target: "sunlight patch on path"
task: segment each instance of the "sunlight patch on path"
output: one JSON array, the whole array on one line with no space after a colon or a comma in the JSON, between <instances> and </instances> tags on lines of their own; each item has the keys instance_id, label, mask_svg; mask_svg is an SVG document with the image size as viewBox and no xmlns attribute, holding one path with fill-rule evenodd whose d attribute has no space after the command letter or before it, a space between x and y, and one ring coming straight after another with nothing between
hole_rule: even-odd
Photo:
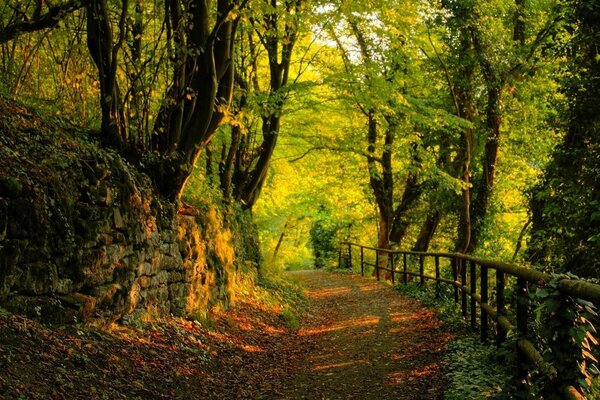
<instances>
[{"instance_id":1,"label":"sunlight patch on path","mask_svg":"<svg viewBox=\"0 0 600 400\"><path fill-rule=\"evenodd\" d=\"M424 308L415 300L404 297L385 284L381 284L371 279L349 274L338 274L322 271L303 271L292 274L306 286L308 298L307 316L302 322L298 335L306 338L310 347L302 364L291 381L287 383L284 391L285 395L277 398L292 399L442 399L443 395L444 379L441 362L445 351L444 344L450 339L450 335L444 332L441 323L436 320L433 312Z\"/></svg>"}]
</instances>

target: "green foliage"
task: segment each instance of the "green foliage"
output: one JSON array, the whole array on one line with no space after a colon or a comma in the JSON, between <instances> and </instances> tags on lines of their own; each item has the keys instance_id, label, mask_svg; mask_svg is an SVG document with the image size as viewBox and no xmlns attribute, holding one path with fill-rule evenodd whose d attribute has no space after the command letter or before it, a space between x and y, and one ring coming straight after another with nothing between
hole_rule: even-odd
<instances>
[{"instance_id":1,"label":"green foliage","mask_svg":"<svg viewBox=\"0 0 600 400\"><path fill-rule=\"evenodd\" d=\"M567 35L566 42L556 52L569 61L560 74L561 91L566 98L568 108L561 115L566 132L563 141L556 149L542 179L531 192L531 210L534 222L534 230L531 257L545 267L561 272L573 272L583 276L600 277L600 263L599 217L600 213L599 181L600 167L600 114L598 106L600 91L598 48L600 4L597 0L573 1L564 11Z\"/></svg>"},{"instance_id":2,"label":"green foliage","mask_svg":"<svg viewBox=\"0 0 600 400\"><path fill-rule=\"evenodd\" d=\"M285 309L288 308L292 311L304 305L306 300L301 286L288 279L284 279L279 275L273 276L260 273L257 282L260 287L268 291L270 300L266 302L268 304L281 306Z\"/></svg>"},{"instance_id":3,"label":"green foliage","mask_svg":"<svg viewBox=\"0 0 600 400\"><path fill-rule=\"evenodd\" d=\"M535 292L535 297L541 301L536 311L539 324L539 341L542 348L546 349L543 354L545 359L556 368L558 375L557 381L543 385L544 391L549 392L559 390L562 385L576 384L584 392L588 392L592 384L593 377L600 373L598 369L596 330L592 322L598 315L593 304L587 301L566 296L559 291L558 284L562 279L579 279L571 274L556 274L551 281Z\"/></svg>"},{"instance_id":4,"label":"green foliage","mask_svg":"<svg viewBox=\"0 0 600 400\"><path fill-rule=\"evenodd\" d=\"M497 350L495 345L481 343L477 338L466 338L453 341L447 345L448 354L447 359L447 375L450 381L445 393L445 400L473 400L497 398L503 398L502 389L511 380L510 372L504 363L499 360Z\"/></svg>"},{"instance_id":5,"label":"green foliage","mask_svg":"<svg viewBox=\"0 0 600 400\"><path fill-rule=\"evenodd\" d=\"M286 322L289 328L294 329L292 330L298 329L299 325L296 314L291 308L287 307L285 307L282 312L282 316Z\"/></svg>"},{"instance_id":6,"label":"green foliage","mask_svg":"<svg viewBox=\"0 0 600 400\"><path fill-rule=\"evenodd\" d=\"M205 313L199 312L198 311L191 314L190 313L189 319L198 323L207 330L214 331L216 327L216 323L214 319L209 315Z\"/></svg>"},{"instance_id":7,"label":"green foliage","mask_svg":"<svg viewBox=\"0 0 600 400\"><path fill-rule=\"evenodd\" d=\"M188 180L182 195L182 199L183 201L196 207L205 207L209 205L214 205L216 204L222 206L223 204L221 192L207 179L204 173L199 166L196 165L192 174Z\"/></svg>"},{"instance_id":8,"label":"green foliage","mask_svg":"<svg viewBox=\"0 0 600 400\"><path fill-rule=\"evenodd\" d=\"M332 219L330 213L329 213L322 209L319 213L310 230L310 238L314 256L314 264L315 268L319 268L330 267L336 258L339 247L336 238L339 228L338 223Z\"/></svg>"}]
</instances>

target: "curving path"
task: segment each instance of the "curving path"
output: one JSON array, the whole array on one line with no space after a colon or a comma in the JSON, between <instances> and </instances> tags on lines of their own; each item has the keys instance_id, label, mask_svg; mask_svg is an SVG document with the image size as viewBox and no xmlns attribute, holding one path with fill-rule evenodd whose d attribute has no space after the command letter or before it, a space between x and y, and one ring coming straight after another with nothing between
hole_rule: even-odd
<instances>
[{"instance_id":1,"label":"curving path","mask_svg":"<svg viewBox=\"0 0 600 400\"><path fill-rule=\"evenodd\" d=\"M289 273L305 285L309 302L298 333L308 344L304 358L280 392L281 398L290 399L442 399L444 383L442 364L446 343L451 337L444 330L432 311L423 307L415 300L402 296L388 286L360 276L319 271L300 271Z\"/></svg>"}]
</instances>

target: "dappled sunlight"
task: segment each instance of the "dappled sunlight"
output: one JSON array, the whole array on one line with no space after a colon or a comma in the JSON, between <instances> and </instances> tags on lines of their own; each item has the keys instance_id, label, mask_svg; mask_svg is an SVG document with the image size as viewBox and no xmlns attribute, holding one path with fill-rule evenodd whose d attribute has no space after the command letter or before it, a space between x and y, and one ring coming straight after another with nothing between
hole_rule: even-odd
<instances>
[{"instance_id":1,"label":"dappled sunlight","mask_svg":"<svg viewBox=\"0 0 600 400\"><path fill-rule=\"evenodd\" d=\"M335 288L326 288L312 291L308 291L308 296L312 298L319 298L332 297L351 293L351 289L347 287L337 287Z\"/></svg>"},{"instance_id":2,"label":"dappled sunlight","mask_svg":"<svg viewBox=\"0 0 600 400\"><path fill-rule=\"evenodd\" d=\"M412 324L391 328L389 331L390 334L399 334L403 335L426 332L432 329L439 327L439 324L435 324L430 322L423 323L410 323Z\"/></svg>"},{"instance_id":3,"label":"dappled sunlight","mask_svg":"<svg viewBox=\"0 0 600 400\"><path fill-rule=\"evenodd\" d=\"M391 313L390 316L392 322L395 323L400 323L413 322L417 320L419 320L419 316L414 314L403 312L398 312L394 313Z\"/></svg>"},{"instance_id":4,"label":"dappled sunlight","mask_svg":"<svg viewBox=\"0 0 600 400\"><path fill-rule=\"evenodd\" d=\"M380 290L383 288L379 285L377 285L369 283L370 284L357 285L358 290L362 292L368 292Z\"/></svg>"},{"instance_id":5,"label":"dappled sunlight","mask_svg":"<svg viewBox=\"0 0 600 400\"><path fill-rule=\"evenodd\" d=\"M265 350L259 346L255 345L244 345L240 346L244 351L252 353L265 352Z\"/></svg>"},{"instance_id":6,"label":"dappled sunlight","mask_svg":"<svg viewBox=\"0 0 600 400\"><path fill-rule=\"evenodd\" d=\"M236 326L238 328L243 331L259 331L264 333L268 335L276 335L285 334L286 331L284 329L275 327L267 324L255 321L250 320L246 318L238 316L239 317L233 317L229 319L229 323Z\"/></svg>"},{"instance_id":7,"label":"dappled sunlight","mask_svg":"<svg viewBox=\"0 0 600 400\"><path fill-rule=\"evenodd\" d=\"M386 377L386 382L391 385L404 385L407 381L411 381L417 379L426 379L435 375L439 373L439 366L435 364L430 364L414 370L410 371L404 370L400 371L396 371L389 373Z\"/></svg>"},{"instance_id":8,"label":"dappled sunlight","mask_svg":"<svg viewBox=\"0 0 600 400\"><path fill-rule=\"evenodd\" d=\"M338 323L326 326L324 326L312 329L304 329L300 330L299 334L304 336L309 335L314 335L336 331L351 328L377 325L381 318L377 316L366 316L362 317L348 320Z\"/></svg>"},{"instance_id":9,"label":"dappled sunlight","mask_svg":"<svg viewBox=\"0 0 600 400\"><path fill-rule=\"evenodd\" d=\"M367 364L370 363L366 360L354 360L352 361L343 362L328 364L318 365L313 368L313 370L317 371L326 370L337 368L341 368L351 366L363 364Z\"/></svg>"}]
</instances>

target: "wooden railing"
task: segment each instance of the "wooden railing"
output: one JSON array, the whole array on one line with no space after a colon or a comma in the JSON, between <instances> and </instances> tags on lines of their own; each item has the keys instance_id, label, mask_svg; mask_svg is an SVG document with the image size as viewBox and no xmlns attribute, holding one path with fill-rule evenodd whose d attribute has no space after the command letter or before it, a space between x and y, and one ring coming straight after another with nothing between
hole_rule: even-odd
<instances>
[{"instance_id":1,"label":"wooden railing","mask_svg":"<svg viewBox=\"0 0 600 400\"><path fill-rule=\"evenodd\" d=\"M459 253L431 252L422 252L382 249L349 242L341 242L339 253L339 266L353 269L353 248L355 258L360 257L360 273L364 276L366 267L373 267L378 281L384 271L393 284L400 278L403 283L417 278L422 285L427 280L436 281L436 293L438 297L443 283L454 287L454 302L460 303L462 316L470 321L472 329L479 328L481 339L487 342L490 328L489 320L495 321L496 333L496 342L500 345L505 341L508 333L514 331L517 335L517 377L525 381L528 373L528 363L535 365L539 371L552 380L557 379L557 371L553 366L546 362L538 349L528 338L529 329L528 324L530 306L528 292L532 286L542 287L553 278L550 275L536 270L509 263L483 259ZM596 305L600 304L600 285L573 279L564 279L559 282L558 289L563 294L592 302ZM506 312L505 299L505 289L508 279L516 279L516 311L512 322ZM562 394L565 399L585 399L573 386L565 386ZM490 302L490 269L495 272L495 282L494 301ZM432 276L425 273L425 259L433 259L435 272ZM443 261L446 261L450 269L452 279L442 278ZM418 260L418 272L409 271L410 258Z\"/></svg>"}]
</instances>

